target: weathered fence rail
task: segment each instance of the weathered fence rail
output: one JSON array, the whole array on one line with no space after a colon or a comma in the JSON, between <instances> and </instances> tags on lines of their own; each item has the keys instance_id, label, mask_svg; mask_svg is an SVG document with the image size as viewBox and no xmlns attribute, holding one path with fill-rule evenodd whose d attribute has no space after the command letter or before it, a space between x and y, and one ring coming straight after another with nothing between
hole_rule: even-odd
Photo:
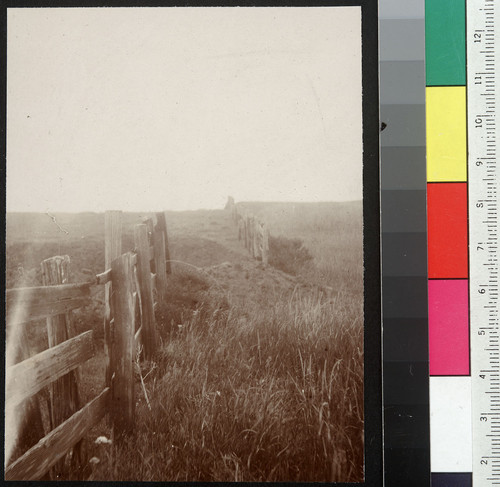
<instances>
[{"instance_id":1,"label":"weathered fence rail","mask_svg":"<svg viewBox=\"0 0 500 487\"><path fill-rule=\"evenodd\" d=\"M63 468L65 456L71 451L79 458L81 441L87 432L109 413L114 438L119 439L133 428L135 402L133 365L139 355L152 359L157 345L154 309L157 303L164 301L170 260L164 213L156 213L156 226L151 218L134 227L135 249L122 254L122 212L113 211L105 213L105 271L99 274L90 282L69 284L69 256L53 257L42 262L42 275L44 286L6 290L6 308L7 342L13 334L26 342L25 333L15 333L30 321L46 319L49 348L33 356L24 357L15 364L16 359L7 357L6 382L6 422L15 420L16 411L23 410L21 406L45 388L49 388L51 431L19 457L8 464L5 471L5 480L38 480L55 468L55 478ZM105 387L93 400L82 406L79 399L77 369L94 355L95 349L92 330L76 336L70 318L71 311L91 303L91 286L105 285L104 336L104 349L106 356ZM28 348L27 343L21 343L21 347Z\"/></svg>"},{"instance_id":2,"label":"weathered fence rail","mask_svg":"<svg viewBox=\"0 0 500 487\"><path fill-rule=\"evenodd\" d=\"M266 267L269 262L269 228L267 223L253 215L242 203L235 203L234 198L229 196L226 204L225 209L230 211L233 221L238 227L238 239L243 242L245 247L253 258L260 260Z\"/></svg>"},{"instance_id":3,"label":"weathered fence rail","mask_svg":"<svg viewBox=\"0 0 500 487\"><path fill-rule=\"evenodd\" d=\"M90 301L90 283L83 283L81 284L68 284L43 287L21 288L10 289L6 290L6 322L8 326L24 323L62 314L85 305Z\"/></svg>"}]
</instances>

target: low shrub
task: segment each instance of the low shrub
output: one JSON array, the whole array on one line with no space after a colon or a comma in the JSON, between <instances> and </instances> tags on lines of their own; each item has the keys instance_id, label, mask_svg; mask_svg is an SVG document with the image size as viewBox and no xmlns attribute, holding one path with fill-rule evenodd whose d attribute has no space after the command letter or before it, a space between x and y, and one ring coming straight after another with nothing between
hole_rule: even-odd
<instances>
[{"instance_id":1,"label":"low shrub","mask_svg":"<svg viewBox=\"0 0 500 487\"><path fill-rule=\"evenodd\" d=\"M304 266L312 261L313 257L309 251L304 245L302 240L297 238L288 238L281 236L276 237L270 236L269 241L269 264L276 268L281 270L289 274L294 275L299 274Z\"/></svg>"}]
</instances>

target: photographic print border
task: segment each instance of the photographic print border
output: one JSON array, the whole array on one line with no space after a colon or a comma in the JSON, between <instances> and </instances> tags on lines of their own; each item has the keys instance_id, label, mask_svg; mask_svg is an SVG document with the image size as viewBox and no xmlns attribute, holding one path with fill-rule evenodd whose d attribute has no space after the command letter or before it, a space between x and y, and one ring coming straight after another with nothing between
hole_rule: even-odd
<instances>
[{"instance_id":1,"label":"photographic print border","mask_svg":"<svg viewBox=\"0 0 500 487\"><path fill-rule=\"evenodd\" d=\"M92 7L213 7L217 6L234 7L326 7L357 6L361 7L362 26L362 67L363 147L363 213L364 293L364 383L365 452L365 481L360 485L379 486L383 483L382 398L381 349L381 286L380 253L380 201L379 178L379 114L378 91L378 17L377 0L307 2L303 1L278 2L274 1L240 1L236 3L227 1L209 2L202 1L182 2L118 2L109 0L101 2L89 2L67 1L56 2L26 1L8 1L2 12L2 25L3 59L6 60L7 8ZM3 95L2 99L3 117L3 128L2 147L4 158L2 177L6 177L5 163L6 149L6 62L2 78ZM5 290L5 252L4 252L2 280ZM2 215L3 228L5 233L5 210ZM334 485L358 485L358 484L337 483ZM5 209L5 190L2 201ZM2 387L2 393L5 401L5 391ZM5 328L2 332L5 341Z\"/></svg>"}]
</instances>

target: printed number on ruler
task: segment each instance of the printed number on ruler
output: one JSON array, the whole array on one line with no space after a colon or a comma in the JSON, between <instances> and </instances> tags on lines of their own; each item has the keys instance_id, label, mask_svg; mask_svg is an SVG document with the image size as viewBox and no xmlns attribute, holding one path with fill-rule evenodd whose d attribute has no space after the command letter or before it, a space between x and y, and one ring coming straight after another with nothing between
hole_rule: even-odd
<instances>
[{"instance_id":1,"label":"printed number on ruler","mask_svg":"<svg viewBox=\"0 0 500 487\"><path fill-rule=\"evenodd\" d=\"M470 309L473 453L473 486L478 487L500 485L500 356L498 308L498 199L497 189L498 181L497 110L500 88L496 79L498 70L497 51L499 42L500 6L497 0L467 0L467 86L468 132L469 256L469 281Z\"/></svg>"}]
</instances>

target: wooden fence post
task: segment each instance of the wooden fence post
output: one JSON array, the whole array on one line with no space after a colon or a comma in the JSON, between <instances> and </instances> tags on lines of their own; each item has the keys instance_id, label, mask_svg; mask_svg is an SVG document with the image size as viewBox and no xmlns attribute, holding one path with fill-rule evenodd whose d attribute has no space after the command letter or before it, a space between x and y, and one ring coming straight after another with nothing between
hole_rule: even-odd
<instances>
[{"instance_id":1,"label":"wooden fence post","mask_svg":"<svg viewBox=\"0 0 500 487\"><path fill-rule=\"evenodd\" d=\"M142 341L144 348L144 354L146 359L151 359L155 351L156 340L155 333L155 324L154 307L152 287L150 267L150 249L147 226L144 224L135 225L134 231L135 243L137 255L137 270L142 307L141 311L142 321Z\"/></svg>"},{"instance_id":2,"label":"wooden fence post","mask_svg":"<svg viewBox=\"0 0 500 487\"><path fill-rule=\"evenodd\" d=\"M168 237L166 220L164 212L156 212L157 222L157 227L164 232L165 259L166 261L166 273L171 275L171 268L170 257Z\"/></svg>"},{"instance_id":3,"label":"wooden fence post","mask_svg":"<svg viewBox=\"0 0 500 487\"><path fill-rule=\"evenodd\" d=\"M111 364L112 379L111 398L111 412L114 435L118 440L122 438L124 434L130 432L133 427L135 402L134 393L134 377L133 373L134 353L135 312L134 305L134 271L133 256L130 251L113 260L111 264L112 303L114 318L114 339L112 343Z\"/></svg>"},{"instance_id":4,"label":"wooden fence post","mask_svg":"<svg viewBox=\"0 0 500 487\"><path fill-rule=\"evenodd\" d=\"M239 218L237 223L238 225L238 240L241 241L243 236L243 220L240 218Z\"/></svg>"},{"instance_id":5,"label":"wooden fence post","mask_svg":"<svg viewBox=\"0 0 500 487\"><path fill-rule=\"evenodd\" d=\"M122 251L122 211L105 211L105 270L111 269L111 262L121 255ZM104 349L106 357L106 386L111 386L111 373L110 369L112 360L112 348L111 344L113 339L112 326L113 325L111 321L113 317L111 302L111 282L105 283L105 306L104 329Z\"/></svg>"},{"instance_id":6,"label":"wooden fence post","mask_svg":"<svg viewBox=\"0 0 500 487\"><path fill-rule=\"evenodd\" d=\"M265 267L266 266L268 265L269 253L269 233L268 226L266 222L264 222L262 226L262 261Z\"/></svg>"},{"instance_id":7,"label":"wooden fence post","mask_svg":"<svg viewBox=\"0 0 500 487\"><path fill-rule=\"evenodd\" d=\"M233 211L232 210L233 208L235 203L234 202L234 198L232 196L228 196L228 198L224 209Z\"/></svg>"},{"instance_id":8,"label":"wooden fence post","mask_svg":"<svg viewBox=\"0 0 500 487\"><path fill-rule=\"evenodd\" d=\"M232 196L228 196L228 199L225 206L225 209L230 211L231 213L231 217L234 223L237 223L238 215L237 216L237 211L234 199Z\"/></svg>"},{"instance_id":9,"label":"wooden fence post","mask_svg":"<svg viewBox=\"0 0 500 487\"><path fill-rule=\"evenodd\" d=\"M250 254L254 259L255 257L255 220L253 216L254 215L252 215L249 220L250 235L249 248Z\"/></svg>"},{"instance_id":10,"label":"wooden fence post","mask_svg":"<svg viewBox=\"0 0 500 487\"><path fill-rule=\"evenodd\" d=\"M143 224L145 224L147 228L148 241L150 249L150 267L151 273L156 273L154 258L154 251L153 247L154 241L154 224L152 219L151 218L147 218L143 220Z\"/></svg>"},{"instance_id":11,"label":"wooden fence post","mask_svg":"<svg viewBox=\"0 0 500 487\"><path fill-rule=\"evenodd\" d=\"M156 274L156 284L158 299L160 303L164 303L167 289L166 263L165 260L165 250L164 233L161 229L157 228L154 230L153 239L154 255Z\"/></svg>"},{"instance_id":12,"label":"wooden fence post","mask_svg":"<svg viewBox=\"0 0 500 487\"><path fill-rule=\"evenodd\" d=\"M78 371L72 371L59 379L53 382L50 388L50 396L51 405L50 409L51 429L61 424L80 408L80 401L78 387ZM41 262L42 276L42 282L45 286L69 283L70 260L68 256L57 256L45 260ZM47 318L48 345L51 348L75 336L69 312L64 314ZM53 473L57 480L65 471L64 458L53 466ZM80 441L74 448L74 457L77 461L81 461L82 445Z\"/></svg>"}]
</instances>

